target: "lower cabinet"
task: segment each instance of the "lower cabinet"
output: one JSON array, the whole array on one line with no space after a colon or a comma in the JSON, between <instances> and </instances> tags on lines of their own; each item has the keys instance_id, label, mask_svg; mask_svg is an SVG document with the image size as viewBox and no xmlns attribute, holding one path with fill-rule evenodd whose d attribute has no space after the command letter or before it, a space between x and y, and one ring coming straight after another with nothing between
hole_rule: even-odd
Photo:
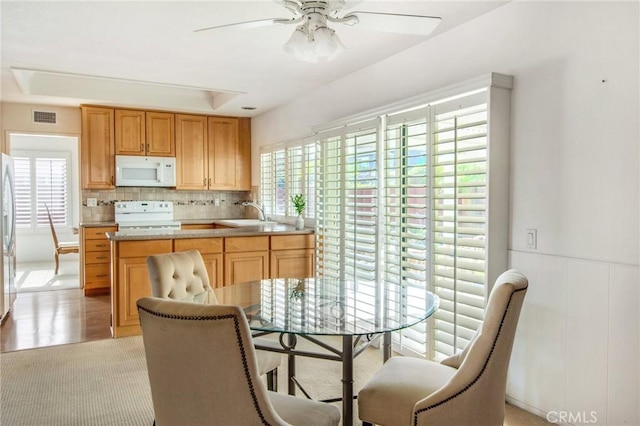
<instances>
[{"instance_id":1,"label":"lower cabinet","mask_svg":"<svg viewBox=\"0 0 640 426\"><path fill-rule=\"evenodd\" d=\"M314 272L314 234L257 236L248 236L151 240L120 240L111 242L111 273L114 277L112 284L112 336L119 337L141 334L136 304L137 299L151 295L151 287L145 259L150 255L191 250L198 250L202 255L209 275L210 285L214 288L249 281L271 278L312 277Z\"/></svg>"},{"instance_id":2,"label":"lower cabinet","mask_svg":"<svg viewBox=\"0 0 640 426\"><path fill-rule=\"evenodd\" d=\"M224 285L230 285L243 282L264 279L270 277L269 252L269 236L256 236L254 237L231 237L225 238L224 271Z\"/></svg>"},{"instance_id":3,"label":"lower cabinet","mask_svg":"<svg viewBox=\"0 0 640 426\"><path fill-rule=\"evenodd\" d=\"M112 265L114 277L117 277L116 288L112 293L112 333L114 337L136 335L141 333L136 303L139 298L151 296L151 289L149 275L147 270L146 261L148 255L172 252L172 240L152 240L148 241L112 241Z\"/></svg>"},{"instance_id":4,"label":"lower cabinet","mask_svg":"<svg viewBox=\"0 0 640 426\"><path fill-rule=\"evenodd\" d=\"M301 278L312 277L314 274L314 235L288 235L284 236L271 236L270 267L270 278Z\"/></svg>"},{"instance_id":5,"label":"lower cabinet","mask_svg":"<svg viewBox=\"0 0 640 426\"><path fill-rule=\"evenodd\" d=\"M198 250L201 254L203 258L210 282L212 288L222 287L224 285L223 276L223 238L196 238L192 239L180 239L174 240L174 252L193 250Z\"/></svg>"},{"instance_id":6,"label":"lower cabinet","mask_svg":"<svg viewBox=\"0 0 640 426\"><path fill-rule=\"evenodd\" d=\"M105 234L108 232L114 232L118 229L114 226L102 227L86 227L82 226L80 230L81 254L81 269L82 285L85 296L91 296L97 294L109 293L111 284L110 253L110 245Z\"/></svg>"}]
</instances>

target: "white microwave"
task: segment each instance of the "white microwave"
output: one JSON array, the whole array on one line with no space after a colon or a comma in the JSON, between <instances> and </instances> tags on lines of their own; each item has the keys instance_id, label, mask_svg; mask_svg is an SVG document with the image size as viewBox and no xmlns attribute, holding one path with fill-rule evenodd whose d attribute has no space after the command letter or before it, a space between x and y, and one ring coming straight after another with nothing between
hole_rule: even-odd
<instances>
[{"instance_id":1,"label":"white microwave","mask_svg":"<svg viewBox=\"0 0 640 426\"><path fill-rule=\"evenodd\" d=\"M115 182L116 186L155 187L176 187L176 162L174 157L161 157L133 156L115 155L116 177Z\"/></svg>"}]
</instances>

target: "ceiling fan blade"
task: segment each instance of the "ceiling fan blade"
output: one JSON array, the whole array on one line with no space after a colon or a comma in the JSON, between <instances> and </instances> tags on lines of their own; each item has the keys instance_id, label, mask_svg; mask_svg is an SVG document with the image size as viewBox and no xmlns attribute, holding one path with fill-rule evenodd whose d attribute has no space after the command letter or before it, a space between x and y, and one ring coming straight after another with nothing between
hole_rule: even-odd
<instances>
[{"instance_id":1,"label":"ceiling fan blade","mask_svg":"<svg viewBox=\"0 0 640 426\"><path fill-rule=\"evenodd\" d=\"M264 19L248 21L241 22L221 25L203 28L195 30L193 32L199 32L217 29L227 28L231 27L235 27L239 29L244 29L261 27L273 25L277 23L281 23L282 19L272 18Z\"/></svg>"},{"instance_id":2,"label":"ceiling fan blade","mask_svg":"<svg viewBox=\"0 0 640 426\"><path fill-rule=\"evenodd\" d=\"M400 14L384 13L360 11L355 11L348 14L344 18L354 15L357 17L359 22L354 25L358 28L404 34L420 35L425 36L430 34L437 26L443 18L431 16Z\"/></svg>"}]
</instances>

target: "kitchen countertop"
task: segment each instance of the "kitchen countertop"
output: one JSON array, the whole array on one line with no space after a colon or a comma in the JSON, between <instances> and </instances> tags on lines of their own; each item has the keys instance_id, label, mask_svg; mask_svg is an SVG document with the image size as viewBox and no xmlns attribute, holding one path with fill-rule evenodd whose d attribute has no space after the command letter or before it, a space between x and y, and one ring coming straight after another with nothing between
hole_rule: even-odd
<instances>
[{"instance_id":1,"label":"kitchen countertop","mask_svg":"<svg viewBox=\"0 0 640 426\"><path fill-rule=\"evenodd\" d=\"M281 235L314 234L314 228L305 228L297 231L294 225L278 223L269 223L269 224L254 226L244 226L233 228L202 230L132 230L124 232L110 232L106 233L108 241L124 241L147 240L197 238L232 237L239 236Z\"/></svg>"}]
</instances>

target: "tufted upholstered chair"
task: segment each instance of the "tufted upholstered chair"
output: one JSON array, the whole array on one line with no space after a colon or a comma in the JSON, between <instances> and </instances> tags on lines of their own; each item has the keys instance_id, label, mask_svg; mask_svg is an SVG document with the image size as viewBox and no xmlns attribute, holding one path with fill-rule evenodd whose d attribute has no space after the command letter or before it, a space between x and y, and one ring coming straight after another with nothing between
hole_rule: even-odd
<instances>
[{"instance_id":1,"label":"tufted upholstered chair","mask_svg":"<svg viewBox=\"0 0 640 426\"><path fill-rule=\"evenodd\" d=\"M505 399L507 372L518 319L528 285L527 279L516 270L509 270L499 276L491 292L482 325L463 351L439 363L412 357L394 357L387 361L358 394L358 414L364 425L372 423L391 426L408 425L502 425L504 420Z\"/></svg>"},{"instance_id":2,"label":"tufted upholstered chair","mask_svg":"<svg viewBox=\"0 0 640 426\"><path fill-rule=\"evenodd\" d=\"M157 426L208 425L299 425L338 426L341 414L336 406L268 391L258 375L258 367L252 340L246 317L240 307L236 306L187 303L164 299L148 297L137 300L137 305L141 323L151 392Z\"/></svg>"},{"instance_id":3,"label":"tufted upholstered chair","mask_svg":"<svg viewBox=\"0 0 640 426\"><path fill-rule=\"evenodd\" d=\"M209 277L202 257L199 251L195 250L169 253L149 256L147 260L147 267L151 282L152 296L186 302L210 304L218 304L215 295L210 285ZM277 390L277 369L281 363L281 355L275 352L257 351L259 374L266 374L269 390ZM261 345L278 347L278 343L265 339L257 339Z\"/></svg>"}]
</instances>

